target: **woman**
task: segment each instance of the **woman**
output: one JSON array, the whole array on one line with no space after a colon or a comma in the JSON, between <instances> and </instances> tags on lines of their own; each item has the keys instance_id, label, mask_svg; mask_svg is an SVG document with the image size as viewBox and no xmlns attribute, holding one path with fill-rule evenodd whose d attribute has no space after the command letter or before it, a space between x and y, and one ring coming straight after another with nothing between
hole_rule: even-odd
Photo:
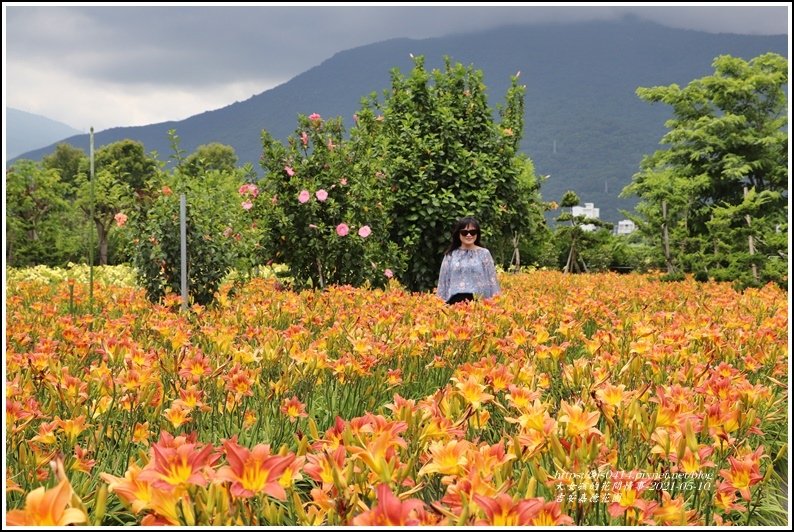
<instances>
[{"instance_id":1,"label":"woman","mask_svg":"<svg viewBox=\"0 0 794 532\"><path fill-rule=\"evenodd\" d=\"M480 246L480 227L478 221L472 217L466 217L457 221L453 227L451 243L445 252L440 272L437 293L446 303L451 304L472 300L476 294L486 299L500 293L493 260L489 250Z\"/></svg>"}]
</instances>

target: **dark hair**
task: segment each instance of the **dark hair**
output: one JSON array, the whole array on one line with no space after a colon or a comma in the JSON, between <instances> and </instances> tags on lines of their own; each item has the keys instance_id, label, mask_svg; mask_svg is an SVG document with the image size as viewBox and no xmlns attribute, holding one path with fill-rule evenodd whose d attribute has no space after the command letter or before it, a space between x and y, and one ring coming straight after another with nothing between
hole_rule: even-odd
<instances>
[{"instance_id":1,"label":"dark hair","mask_svg":"<svg viewBox=\"0 0 794 532\"><path fill-rule=\"evenodd\" d=\"M481 239L479 222L473 217L463 217L455 222L452 228L451 237L451 242L445 251L445 255L449 254L453 251L461 246L460 231L470 225L474 227L477 231L477 235L475 241L475 245L480 245L480 241Z\"/></svg>"}]
</instances>

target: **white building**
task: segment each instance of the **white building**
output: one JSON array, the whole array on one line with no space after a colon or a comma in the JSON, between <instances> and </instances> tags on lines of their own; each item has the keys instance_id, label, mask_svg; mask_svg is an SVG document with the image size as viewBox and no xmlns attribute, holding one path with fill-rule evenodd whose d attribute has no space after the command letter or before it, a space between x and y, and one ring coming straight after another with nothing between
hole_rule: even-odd
<instances>
[{"instance_id":1,"label":"white building","mask_svg":"<svg viewBox=\"0 0 794 532\"><path fill-rule=\"evenodd\" d=\"M636 226L633 221L624 219L619 221L615 229L615 235L627 235L632 233L636 230Z\"/></svg>"},{"instance_id":2,"label":"white building","mask_svg":"<svg viewBox=\"0 0 794 532\"><path fill-rule=\"evenodd\" d=\"M585 207L577 206L572 207L572 216L585 216L590 218L599 219L600 213L600 209L594 207L594 203L585 203Z\"/></svg>"},{"instance_id":3,"label":"white building","mask_svg":"<svg viewBox=\"0 0 794 532\"><path fill-rule=\"evenodd\" d=\"M584 207L580 206L576 206L572 207L572 216L584 216L588 218L599 219L600 213L600 209L594 207L594 203L585 203ZM583 224L581 227L582 230L587 231L596 231L596 226L592 224Z\"/></svg>"}]
</instances>

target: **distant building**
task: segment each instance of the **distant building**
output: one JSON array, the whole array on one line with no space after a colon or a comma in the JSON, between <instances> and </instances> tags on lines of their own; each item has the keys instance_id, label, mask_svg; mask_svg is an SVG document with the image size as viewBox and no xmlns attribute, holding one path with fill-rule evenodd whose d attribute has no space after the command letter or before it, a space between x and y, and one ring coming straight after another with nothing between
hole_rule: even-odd
<instances>
[{"instance_id":1,"label":"distant building","mask_svg":"<svg viewBox=\"0 0 794 532\"><path fill-rule=\"evenodd\" d=\"M585 216L590 218L599 219L600 215L600 209L594 207L594 203L585 203L585 207L577 206L572 207L572 216Z\"/></svg>"},{"instance_id":2,"label":"distant building","mask_svg":"<svg viewBox=\"0 0 794 532\"><path fill-rule=\"evenodd\" d=\"M635 223L630 220L620 220L617 225L615 229L615 235L627 235L633 233L637 229Z\"/></svg>"},{"instance_id":3,"label":"distant building","mask_svg":"<svg viewBox=\"0 0 794 532\"><path fill-rule=\"evenodd\" d=\"M576 206L572 207L572 216L584 216L588 218L599 219L600 213L600 208L595 208L593 203L585 203L584 207L580 206ZM596 226L592 224L584 224L580 226L582 230L590 232L596 230Z\"/></svg>"}]
</instances>

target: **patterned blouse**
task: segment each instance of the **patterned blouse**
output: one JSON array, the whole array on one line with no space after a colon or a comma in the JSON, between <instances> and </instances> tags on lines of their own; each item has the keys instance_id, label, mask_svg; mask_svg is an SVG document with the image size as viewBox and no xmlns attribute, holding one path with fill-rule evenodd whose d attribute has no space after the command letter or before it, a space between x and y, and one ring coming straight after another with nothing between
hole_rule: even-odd
<instances>
[{"instance_id":1,"label":"patterned blouse","mask_svg":"<svg viewBox=\"0 0 794 532\"><path fill-rule=\"evenodd\" d=\"M478 294L487 299L501 292L497 281L494 263L488 248L476 247L471 249L458 248L444 256L440 271L437 293L440 298L447 302L453 295L460 293L467 293Z\"/></svg>"}]
</instances>

